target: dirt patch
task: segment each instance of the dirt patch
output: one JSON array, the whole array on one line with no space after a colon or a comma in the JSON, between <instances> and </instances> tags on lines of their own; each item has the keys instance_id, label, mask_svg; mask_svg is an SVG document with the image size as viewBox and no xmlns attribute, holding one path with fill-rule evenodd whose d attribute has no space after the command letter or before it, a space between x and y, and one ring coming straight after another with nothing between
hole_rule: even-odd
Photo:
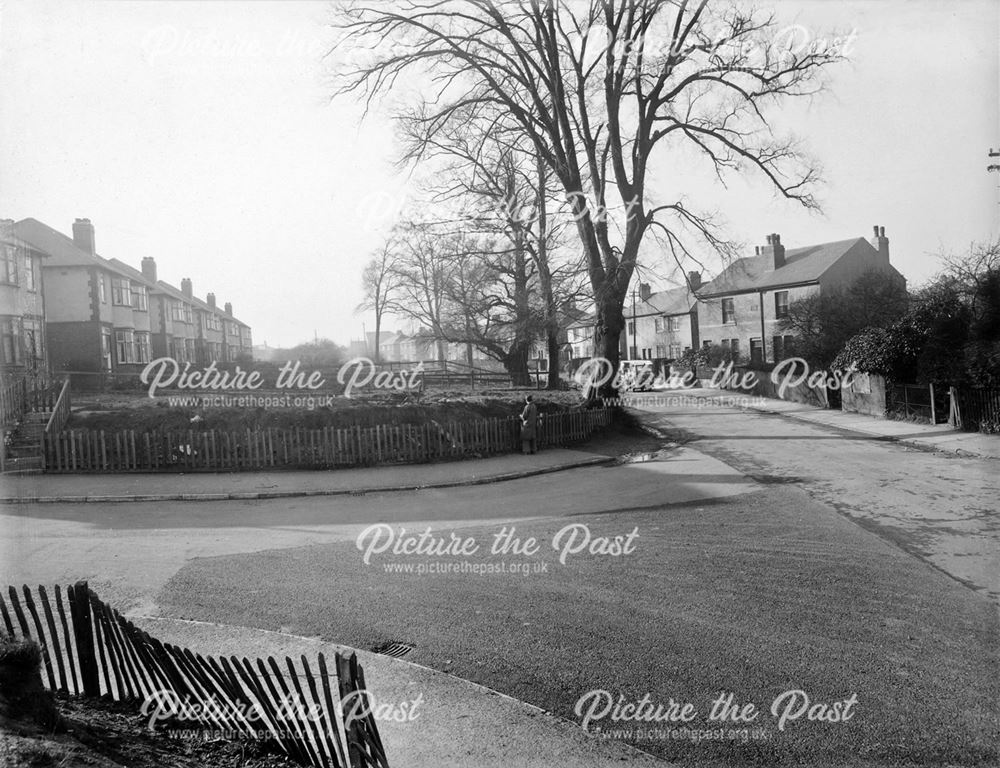
<instances>
[{"instance_id":1,"label":"dirt patch","mask_svg":"<svg viewBox=\"0 0 1000 768\"><path fill-rule=\"evenodd\" d=\"M132 429L139 431L165 430L212 429L225 431L269 429L306 429L364 427L380 424L406 424L421 425L428 422L467 421L518 415L527 393L532 395L541 413L550 414L581 407L580 393L525 390L486 390L474 393L436 390L417 395L405 394L377 394L348 398L338 396L316 395L314 407L236 407L222 408L172 404L166 395L152 399L141 393L124 393L118 392L82 395L74 398L73 409L67 428L113 431ZM288 392L257 393L256 397L287 398ZM177 393L176 397L188 397L190 393Z\"/></svg>"},{"instance_id":2,"label":"dirt patch","mask_svg":"<svg viewBox=\"0 0 1000 768\"><path fill-rule=\"evenodd\" d=\"M132 706L104 700L62 698L57 702L62 724L56 728L47 728L23 721L0 717L0 764L14 768L44 768L59 766L86 766L94 768L115 768L122 765L131 768L271 768L295 766L267 742L190 739L173 738L161 732L150 732L145 719Z\"/></svg>"}]
</instances>

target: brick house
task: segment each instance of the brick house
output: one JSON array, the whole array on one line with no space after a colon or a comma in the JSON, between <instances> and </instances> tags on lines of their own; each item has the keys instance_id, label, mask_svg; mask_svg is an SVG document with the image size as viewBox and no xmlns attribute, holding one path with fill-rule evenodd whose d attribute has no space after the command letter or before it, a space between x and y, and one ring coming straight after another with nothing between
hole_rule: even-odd
<instances>
[{"instance_id":1,"label":"brick house","mask_svg":"<svg viewBox=\"0 0 1000 768\"><path fill-rule=\"evenodd\" d=\"M0 372L6 376L24 377L41 382L47 378L49 369L45 332L44 277L43 263L46 254L17 236L13 220L0 220Z\"/></svg>"},{"instance_id":2,"label":"brick house","mask_svg":"<svg viewBox=\"0 0 1000 768\"><path fill-rule=\"evenodd\" d=\"M809 296L846 288L872 270L896 277L905 287L905 279L889 262L889 242L883 227L876 226L871 243L862 237L786 250L778 234L767 235L765 246L756 247L754 256L736 260L717 277L698 290L697 323L702 346L718 344L731 349L735 361L756 364L777 362L789 356L794 339L779 329L779 322L786 315L789 304Z\"/></svg>"},{"instance_id":3,"label":"brick house","mask_svg":"<svg viewBox=\"0 0 1000 768\"><path fill-rule=\"evenodd\" d=\"M14 226L16 235L46 255L43 270L46 310L45 333L52 370L97 373L135 372L150 355L149 297L146 285L134 284L130 272L96 254L94 227L87 218L74 221L72 238L32 218L17 222Z\"/></svg>"},{"instance_id":4,"label":"brick house","mask_svg":"<svg viewBox=\"0 0 1000 768\"><path fill-rule=\"evenodd\" d=\"M232 316L231 305L223 312L214 307L214 296L206 303L194 298L190 278L182 280L180 289L158 279L155 259L144 257L139 270L117 259L105 259L96 253L94 227L88 218L74 221L72 238L30 217L14 224L14 235L44 256L45 341L52 371L105 374L137 373L152 359L165 356L196 364L234 359L245 350L252 354L252 338L249 327ZM205 321L206 333L200 332L203 314L218 318L218 324Z\"/></svg>"},{"instance_id":5,"label":"brick house","mask_svg":"<svg viewBox=\"0 0 1000 768\"><path fill-rule=\"evenodd\" d=\"M620 352L623 359L673 360L689 349L698 344L698 324L695 294L691 291L701 287L701 276L699 272L692 272L687 276L691 285L653 293L649 284L640 283L634 302L626 302L623 313L626 321L626 328L620 339Z\"/></svg>"}]
</instances>

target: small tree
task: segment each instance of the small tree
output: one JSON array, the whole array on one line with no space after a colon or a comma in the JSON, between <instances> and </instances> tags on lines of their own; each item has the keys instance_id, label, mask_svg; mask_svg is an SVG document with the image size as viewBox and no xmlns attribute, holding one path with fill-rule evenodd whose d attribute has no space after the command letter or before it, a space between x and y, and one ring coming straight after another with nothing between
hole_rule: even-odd
<instances>
[{"instance_id":1,"label":"small tree","mask_svg":"<svg viewBox=\"0 0 1000 768\"><path fill-rule=\"evenodd\" d=\"M367 264L362 275L362 282L365 298L358 307L358 311L369 310L374 312L375 321L374 342L374 362L380 362L380 334L383 317L391 303L393 294L398 286L398 273L395 268L396 261L393 238L390 238Z\"/></svg>"},{"instance_id":2,"label":"small tree","mask_svg":"<svg viewBox=\"0 0 1000 768\"><path fill-rule=\"evenodd\" d=\"M849 339L867 328L888 328L906 312L908 303L905 281L895 274L872 270L866 273L845 289L814 295L789 303L787 316L779 322L779 330L794 335L796 353L814 367L828 368Z\"/></svg>"}]
</instances>

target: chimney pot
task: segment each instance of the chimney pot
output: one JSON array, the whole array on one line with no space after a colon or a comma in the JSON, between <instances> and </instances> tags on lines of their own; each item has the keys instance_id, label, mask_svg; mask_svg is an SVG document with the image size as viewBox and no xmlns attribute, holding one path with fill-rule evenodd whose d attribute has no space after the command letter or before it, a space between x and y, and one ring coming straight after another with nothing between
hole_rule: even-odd
<instances>
[{"instance_id":1,"label":"chimney pot","mask_svg":"<svg viewBox=\"0 0 1000 768\"><path fill-rule=\"evenodd\" d=\"M760 248L759 255L770 257L773 261L773 269L779 269L785 265L785 249L780 240L780 235L775 232L767 236L767 245Z\"/></svg>"},{"instance_id":2,"label":"chimney pot","mask_svg":"<svg viewBox=\"0 0 1000 768\"><path fill-rule=\"evenodd\" d=\"M230 302L226 302L224 306L224 309L227 315L232 315L232 305Z\"/></svg>"},{"instance_id":3,"label":"chimney pot","mask_svg":"<svg viewBox=\"0 0 1000 768\"><path fill-rule=\"evenodd\" d=\"M688 273L688 280L691 289L696 291L701 287L702 281L701 271L693 270Z\"/></svg>"},{"instance_id":4,"label":"chimney pot","mask_svg":"<svg viewBox=\"0 0 1000 768\"><path fill-rule=\"evenodd\" d=\"M880 226L879 230L879 234L880 238L885 238L885 230L884 226Z\"/></svg>"},{"instance_id":5,"label":"chimney pot","mask_svg":"<svg viewBox=\"0 0 1000 768\"><path fill-rule=\"evenodd\" d=\"M650 284L646 283L640 283L639 289L640 298L644 301L648 300L652 293Z\"/></svg>"},{"instance_id":6,"label":"chimney pot","mask_svg":"<svg viewBox=\"0 0 1000 768\"><path fill-rule=\"evenodd\" d=\"M141 261L141 272L146 279L153 283L157 283L157 270L155 258L151 257L143 257Z\"/></svg>"},{"instance_id":7,"label":"chimney pot","mask_svg":"<svg viewBox=\"0 0 1000 768\"><path fill-rule=\"evenodd\" d=\"M95 233L94 228L91 222L88 218L76 218L72 227L74 243L77 247L93 256L96 255L95 238Z\"/></svg>"},{"instance_id":8,"label":"chimney pot","mask_svg":"<svg viewBox=\"0 0 1000 768\"><path fill-rule=\"evenodd\" d=\"M216 295L213 293L208 293L206 297L206 302L210 307L215 308L216 306Z\"/></svg>"},{"instance_id":9,"label":"chimney pot","mask_svg":"<svg viewBox=\"0 0 1000 768\"><path fill-rule=\"evenodd\" d=\"M191 298L193 297L193 286L191 278L182 278L181 283L181 288L182 292L186 297Z\"/></svg>"}]
</instances>

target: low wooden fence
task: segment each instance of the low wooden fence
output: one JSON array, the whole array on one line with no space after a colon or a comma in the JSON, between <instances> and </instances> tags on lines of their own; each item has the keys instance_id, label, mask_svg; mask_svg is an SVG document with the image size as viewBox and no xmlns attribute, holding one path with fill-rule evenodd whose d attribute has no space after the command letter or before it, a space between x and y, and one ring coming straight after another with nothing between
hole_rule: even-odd
<instances>
[{"instance_id":1,"label":"low wooden fence","mask_svg":"<svg viewBox=\"0 0 1000 768\"><path fill-rule=\"evenodd\" d=\"M13 427L27 412L46 412L52 409L60 394L62 383L49 387L42 379L32 380L23 375L10 378L4 378L0 384L0 427Z\"/></svg>"},{"instance_id":2,"label":"low wooden fence","mask_svg":"<svg viewBox=\"0 0 1000 768\"><path fill-rule=\"evenodd\" d=\"M59 393L51 408L50 416L43 431L48 434L57 434L63 429L69 418L71 408L70 379L66 378L59 389Z\"/></svg>"},{"instance_id":3,"label":"low wooden fence","mask_svg":"<svg viewBox=\"0 0 1000 768\"><path fill-rule=\"evenodd\" d=\"M44 470L48 472L215 471L257 470L271 468L321 469L424 462L507 453L520 450L520 420L517 416L464 422L387 425L370 427L241 431L196 430L159 432L73 430L43 435ZM545 415L540 421L537 438L541 447L567 444L584 439L612 422L614 409L604 408Z\"/></svg>"},{"instance_id":4,"label":"low wooden fence","mask_svg":"<svg viewBox=\"0 0 1000 768\"><path fill-rule=\"evenodd\" d=\"M995 432L1000 431L1000 388L982 388L954 387L950 389L952 405L950 420L956 427L968 431L984 431Z\"/></svg>"},{"instance_id":5,"label":"low wooden fence","mask_svg":"<svg viewBox=\"0 0 1000 768\"><path fill-rule=\"evenodd\" d=\"M21 378L0 381L0 427L9 426L16 424L24 410L27 398L28 389L26 380Z\"/></svg>"},{"instance_id":6,"label":"low wooden fence","mask_svg":"<svg viewBox=\"0 0 1000 768\"><path fill-rule=\"evenodd\" d=\"M84 581L64 590L56 585L51 593L40 585L36 596L24 585L21 597L13 586L8 588L9 606L0 594L0 611L6 632L13 638L33 638L42 648L43 682L51 690L71 695L108 696L117 701L158 703L169 711L171 703L184 702L186 716L196 718L192 726L227 731L250 739L268 738L298 764L320 768L388 768L385 752L371 710L362 669L353 653L346 657L336 653L332 675L322 654L317 655L315 673L304 655L298 665L286 656L284 673L278 660L202 656L184 648L165 644L138 628L97 597Z\"/></svg>"}]
</instances>

